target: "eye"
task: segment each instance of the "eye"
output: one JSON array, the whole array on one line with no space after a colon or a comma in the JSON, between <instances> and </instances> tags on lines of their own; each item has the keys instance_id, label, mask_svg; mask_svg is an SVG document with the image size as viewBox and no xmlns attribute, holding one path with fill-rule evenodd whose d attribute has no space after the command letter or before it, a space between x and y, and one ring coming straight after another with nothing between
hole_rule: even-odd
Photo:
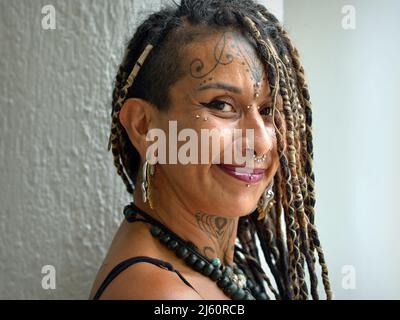
<instances>
[{"instance_id":1,"label":"eye","mask_svg":"<svg viewBox=\"0 0 400 320\"><path fill-rule=\"evenodd\" d=\"M216 99L209 103L201 103L203 106L220 111L225 112L234 112L235 110L232 105L222 100L218 100Z\"/></svg>"},{"instance_id":2,"label":"eye","mask_svg":"<svg viewBox=\"0 0 400 320\"><path fill-rule=\"evenodd\" d=\"M272 116L272 113L273 107L269 106L265 106L267 107L262 108L262 110L260 110L260 115L270 117L268 116Z\"/></svg>"}]
</instances>

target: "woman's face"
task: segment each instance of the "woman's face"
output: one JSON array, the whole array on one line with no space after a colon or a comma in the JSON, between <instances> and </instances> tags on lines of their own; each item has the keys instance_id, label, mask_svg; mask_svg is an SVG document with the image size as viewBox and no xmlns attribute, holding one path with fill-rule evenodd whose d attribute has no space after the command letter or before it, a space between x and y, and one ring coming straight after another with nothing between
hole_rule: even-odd
<instances>
[{"instance_id":1,"label":"woman's face","mask_svg":"<svg viewBox=\"0 0 400 320\"><path fill-rule=\"evenodd\" d=\"M271 96L264 67L250 42L239 33L226 31L198 40L185 47L181 68L185 75L170 88L171 105L168 112L157 111L152 127L162 129L167 135L167 149L177 154L177 164L157 164L155 182L158 192L168 189L173 192L186 208L211 214L236 217L248 214L256 208L258 200L273 178L278 166L278 158L275 131L272 118L273 97ZM176 121L178 134L183 129L192 129L198 134L196 141L198 154L194 156L196 164L182 164L179 149L190 140L177 141L177 148L173 148L168 139L171 121ZM253 147L250 143L251 134L241 141L240 156L246 156L246 148L253 148L258 156L265 154L265 162L250 162L251 158L247 158L248 162L239 164L235 150L229 143L234 141L234 137L246 137L246 129L253 129L254 136ZM201 143L201 129L214 130L220 146L213 144L212 138L208 137L209 147ZM262 169L260 175L253 172L252 180L246 181L250 176L244 167ZM218 153L213 153L212 147L218 147ZM242 130L242 134L237 135L238 128ZM168 151L166 157L168 163L170 155ZM208 156L202 155L208 149Z\"/></svg>"}]
</instances>

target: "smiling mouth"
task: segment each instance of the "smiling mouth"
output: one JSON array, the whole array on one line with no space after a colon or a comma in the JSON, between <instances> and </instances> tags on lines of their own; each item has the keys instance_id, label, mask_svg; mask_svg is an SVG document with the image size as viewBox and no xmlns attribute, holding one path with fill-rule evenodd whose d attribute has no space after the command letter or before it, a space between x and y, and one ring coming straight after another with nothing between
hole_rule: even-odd
<instances>
[{"instance_id":1,"label":"smiling mouth","mask_svg":"<svg viewBox=\"0 0 400 320\"><path fill-rule=\"evenodd\" d=\"M216 165L223 171L233 177L241 181L243 181L249 184L256 183L262 180L264 176L266 170L264 169L249 168L237 166L221 164Z\"/></svg>"}]
</instances>

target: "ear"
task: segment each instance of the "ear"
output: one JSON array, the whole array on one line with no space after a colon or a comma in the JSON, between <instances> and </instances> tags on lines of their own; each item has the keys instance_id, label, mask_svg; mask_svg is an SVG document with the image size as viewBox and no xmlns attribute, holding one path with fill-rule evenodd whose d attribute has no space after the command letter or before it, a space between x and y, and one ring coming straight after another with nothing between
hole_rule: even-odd
<instances>
[{"instance_id":1,"label":"ear","mask_svg":"<svg viewBox=\"0 0 400 320\"><path fill-rule=\"evenodd\" d=\"M152 120L153 110L153 106L145 100L137 98L130 98L125 101L120 111L119 115L119 119L122 125L125 129L132 144L136 149L139 153L142 159L144 159L146 154L146 135L149 130L149 127Z\"/></svg>"}]
</instances>

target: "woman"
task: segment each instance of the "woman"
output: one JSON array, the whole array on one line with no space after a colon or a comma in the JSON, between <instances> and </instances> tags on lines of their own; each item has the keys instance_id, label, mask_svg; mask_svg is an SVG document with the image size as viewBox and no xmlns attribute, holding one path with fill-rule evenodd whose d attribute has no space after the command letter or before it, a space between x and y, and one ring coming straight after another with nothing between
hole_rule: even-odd
<instances>
[{"instance_id":1,"label":"woman","mask_svg":"<svg viewBox=\"0 0 400 320\"><path fill-rule=\"evenodd\" d=\"M292 299L317 299L316 252L322 271L322 282L328 299L332 298L326 265L314 221L314 207L315 203L310 99L298 53L276 18L261 5L249 0L183 0L176 8L166 8L150 16L138 29L127 47L126 54L117 74L113 96L112 125L109 146L114 154L114 163L129 192L133 195L133 202L125 207L125 216L94 282L90 299ZM200 137L202 130L216 130L220 145L217 155L208 155L207 161L194 163L181 161L187 153L180 149L188 141L176 138L176 134L187 128ZM227 161L233 151L222 142L231 140L235 129L251 129L253 139L246 137L240 148L247 162ZM166 149L149 152L156 139L148 139L155 129L167 134ZM255 238L259 240L271 278L263 268ZM306 264L309 273L310 289L306 282ZM211 149L202 145L200 154Z\"/></svg>"}]
</instances>

